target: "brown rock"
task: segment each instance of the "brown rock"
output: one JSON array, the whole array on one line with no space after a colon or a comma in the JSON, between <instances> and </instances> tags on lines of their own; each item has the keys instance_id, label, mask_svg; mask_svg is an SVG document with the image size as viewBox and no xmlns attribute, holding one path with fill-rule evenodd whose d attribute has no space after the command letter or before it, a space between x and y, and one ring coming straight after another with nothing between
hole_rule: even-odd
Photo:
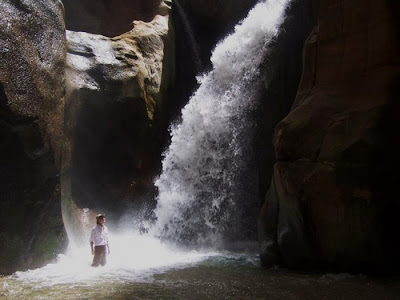
<instances>
[{"instance_id":1,"label":"brown rock","mask_svg":"<svg viewBox=\"0 0 400 300\"><path fill-rule=\"evenodd\" d=\"M397 172L399 165L399 131L396 117L400 108L398 100L400 79L398 25L389 1L321 1L318 27L310 36L305 46L304 67L303 75L292 111L276 128L274 141L277 160L274 176L279 203L278 242L284 262L290 266L316 266L372 270L394 268L399 262L397 255L400 245L398 236L399 224L395 219L395 213L400 207L396 198Z\"/></svg>"},{"instance_id":2,"label":"brown rock","mask_svg":"<svg viewBox=\"0 0 400 300\"><path fill-rule=\"evenodd\" d=\"M68 233L76 244L87 243L88 233L95 221L93 216L98 212L106 213L110 222L115 221L134 206L137 211L144 201L151 203L153 196L153 178L158 172L161 150L162 132L166 130L163 107L168 90L174 82L174 63L173 32L169 26L168 15L157 15L151 22L135 21L133 30L113 38L81 32L67 31L68 47L67 61L66 132L66 151L64 156L63 191L63 216ZM163 2L163 13L166 7Z\"/></svg>"},{"instance_id":3,"label":"brown rock","mask_svg":"<svg viewBox=\"0 0 400 300\"><path fill-rule=\"evenodd\" d=\"M165 10L160 10L160 5L163 0L136 0L132 1L122 0L70 0L64 0L66 15L66 29L74 31L82 31L95 34L99 34L111 37L119 35L129 31L133 28L133 21L139 21L150 22L157 14L166 14Z\"/></svg>"},{"instance_id":4,"label":"brown rock","mask_svg":"<svg viewBox=\"0 0 400 300\"><path fill-rule=\"evenodd\" d=\"M59 175L61 163L64 98L65 32L62 3L57 1L37 0L27 2L6 0L0 2L0 132L1 139L0 154L0 203L1 207L0 232L0 273L6 273L39 265L54 258L52 253L58 253L65 236L60 213L60 186Z\"/></svg>"},{"instance_id":5,"label":"brown rock","mask_svg":"<svg viewBox=\"0 0 400 300\"><path fill-rule=\"evenodd\" d=\"M278 162L275 167L276 192L279 198L279 218L277 232L277 239L284 262L293 267L327 266L341 268L368 266L372 268L378 266L383 261L382 237L378 203L374 201L369 174L370 168L366 165L359 165L338 163L290 162Z\"/></svg>"}]
</instances>

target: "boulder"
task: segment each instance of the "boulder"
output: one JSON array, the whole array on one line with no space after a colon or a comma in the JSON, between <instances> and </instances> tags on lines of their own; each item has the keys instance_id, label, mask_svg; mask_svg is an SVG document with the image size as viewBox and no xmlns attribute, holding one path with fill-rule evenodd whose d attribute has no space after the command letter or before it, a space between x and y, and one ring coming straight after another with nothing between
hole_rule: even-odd
<instances>
[{"instance_id":1,"label":"boulder","mask_svg":"<svg viewBox=\"0 0 400 300\"><path fill-rule=\"evenodd\" d=\"M400 249L400 240L397 233L400 228L396 215L400 206L397 197L397 172L400 161L399 156L400 144L397 138L400 132L396 117L400 111L398 99L400 94L399 87L400 82L398 21L394 11L398 10L398 4L391 4L387 1L374 0L367 2L361 0L339 1L324 1L320 1L319 22L305 44L303 75L292 110L276 127L274 141L277 162L274 167L273 184L270 192L265 204L278 202L273 224L261 217L259 223L266 234L260 237L263 244L275 244L279 246L280 257L287 266L300 268L317 267L341 270L381 271L385 272L395 270L399 265L398 253ZM261 257L270 257L264 252Z\"/></svg>"},{"instance_id":2,"label":"boulder","mask_svg":"<svg viewBox=\"0 0 400 300\"><path fill-rule=\"evenodd\" d=\"M0 263L0 274L7 273L40 265L53 259L63 246L66 238L61 218L60 195L60 174L63 138L64 95L65 91L64 76L66 45L64 20L63 16L64 12L61 2L48 0L16 1L5 0L0 2L0 132L1 139L0 154Z\"/></svg>"},{"instance_id":3,"label":"boulder","mask_svg":"<svg viewBox=\"0 0 400 300\"><path fill-rule=\"evenodd\" d=\"M134 214L145 205L153 205L154 192L153 179L159 172L163 132L167 131L164 113L168 92L174 82L174 46L173 31L169 25L168 6L163 1L158 12L150 22L134 21L132 30L113 38L84 32L67 31L68 48L66 78L67 91L66 98L66 148L63 165L63 195L62 204L64 221L69 236L75 244L86 245L89 232L95 221L94 215L99 212L106 213L109 222L116 224L126 213Z\"/></svg>"}]
</instances>

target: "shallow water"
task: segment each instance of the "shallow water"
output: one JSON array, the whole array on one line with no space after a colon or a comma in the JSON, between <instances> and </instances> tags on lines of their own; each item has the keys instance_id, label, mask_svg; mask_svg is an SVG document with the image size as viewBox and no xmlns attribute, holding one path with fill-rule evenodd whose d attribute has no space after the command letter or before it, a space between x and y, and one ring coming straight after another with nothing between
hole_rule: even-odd
<instances>
[{"instance_id":1,"label":"shallow water","mask_svg":"<svg viewBox=\"0 0 400 300\"><path fill-rule=\"evenodd\" d=\"M164 245L156 239L138 236L122 236L113 238L114 249L105 267L90 268L91 256L88 248L70 250L68 255L61 256L57 263L48 265L42 268L25 272L16 272L13 276L0 277L0 298L5 299L357 299L400 299L400 278L382 279L371 278L363 275L337 274L318 274L296 273L280 268L265 269L261 268L258 256L254 254L235 254L224 252L214 252L184 251Z\"/></svg>"},{"instance_id":2,"label":"shallow water","mask_svg":"<svg viewBox=\"0 0 400 300\"><path fill-rule=\"evenodd\" d=\"M48 285L44 281L23 280L17 275L0 279L1 297L13 299L153 299L358 299L400 299L400 287L398 279L388 279L382 280L372 279L362 275L336 274L324 274L326 275L292 273L281 269L264 270L257 265L248 262L244 262L243 258L235 257L218 256L211 258L206 258L196 264L171 268L167 270L150 270L141 277L133 274L132 278L119 278L109 274L107 268L100 268L101 275L91 280L78 281L74 283L63 283Z\"/></svg>"}]
</instances>

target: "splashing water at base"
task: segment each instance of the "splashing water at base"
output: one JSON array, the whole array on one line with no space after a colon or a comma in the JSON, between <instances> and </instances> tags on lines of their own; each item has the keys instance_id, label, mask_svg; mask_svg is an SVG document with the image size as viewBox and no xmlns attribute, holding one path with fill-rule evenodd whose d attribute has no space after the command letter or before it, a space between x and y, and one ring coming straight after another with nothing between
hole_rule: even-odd
<instances>
[{"instance_id":1,"label":"splashing water at base","mask_svg":"<svg viewBox=\"0 0 400 300\"><path fill-rule=\"evenodd\" d=\"M213 246L227 242L235 242L244 238L255 239L255 225L257 201L257 181L251 147L254 128L252 117L257 106L256 100L258 95L260 81L260 66L268 55L270 43L277 34L289 0L269 0L257 4L249 13L247 18L235 28L235 32L218 44L212 55L213 70L199 79L200 86L182 111L182 122L171 129L171 144L162 162L162 173L156 183L159 192L158 203L155 212L157 219L154 234L168 240L187 245L202 246Z\"/></svg>"},{"instance_id":2,"label":"splashing water at base","mask_svg":"<svg viewBox=\"0 0 400 300\"><path fill-rule=\"evenodd\" d=\"M113 251L106 266L96 268L90 267L92 257L89 253L89 246L83 249L73 249L56 264L50 264L42 268L25 272L17 272L12 276L0 277L0 299L186 299L336 299L397 299L400 294L399 279L389 279L384 282L361 275L339 274L301 274L275 268L265 270L260 267L258 258L253 255L191 252L166 247L157 240L137 235L112 236Z\"/></svg>"},{"instance_id":3,"label":"splashing water at base","mask_svg":"<svg viewBox=\"0 0 400 300\"><path fill-rule=\"evenodd\" d=\"M105 267L91 268L92 257L88 243L84 248L71 248L66 255L60 255L57 263L50 264L42 268L16 273L12 276L0 277L0 298L15 299L226 299L330 299L395 299L400 293L399 280L383 284L365 277L346 274L341 275L297 274L278 269L264 270L260 268L258 256L248 249L242 254L214 252L188 251L166 245L150 235L141 235L136 233L113 235L110 228L111 254ZM159 204L156 211L158 222L153 232L162 236L166 225L173 229L165 236L173 240L178 240L186 235L203 238L215 243L224 227L233 225L230 213L236 208L234 201L238 183L236 174L243 166L238 161L244 158L247 150L245 135L249 133L246 112L252 109L253 94L252 87L269 42L276 35L287 0L270 0L257 5L242 24L236 28L236 32L218 46L212 56L214 70L201 79L201 86L183 112L183 122L173 130L172 143L163 163L163 173L157 183L160 190ZM82 209L82 224L89 227L88 210Z\"/></svg>"},{"instance_id":4,"label":"splashing water at base","mask_svg":"<svg viewBox=\"0 0 400 300\"><path fill-rule=\"evenodd\" d=\"M113 235L110 231L110 241L111 253L108 257L106 267L90 267L93 257L90 252L89 241L86 247L69 249L66 255L60 255L57 262L38 269L21 272L17 272L12 276L0 278L0 298L24 299L28 298L33 299L70 299L113 297L125 297L132 291L132 287L143 289L149 285L165 284L164 279L159 280L160 276L169 272L173 272L177 270L196 267L200 264L215 265L221 261L221 266L236 260L240 264L257 264L257 260L246 255L212 252L189 251L165 245L157 239L135 233L120 235ZM158 287L153 290L145 290L146 298L151 295L150 299L160 299Z\"/></svg>"},{"instance_id":5,"label":"splashing water at base","mask_svg":"<svg viewBox=\"0 0 400 300\"><path fill-rule=\"evenodd\" d=\"M167 268L176 267L195 263L205 257L216 255L216 253L201 253L194 251L185 251L162 244L159 240L150 237L137 234L125 235L111 235L110 247L112 252L108 257L106 266L94 268L91 264L93 257L90 252L89 241L86 248L79 248L69 249L67 255L59 255L58 262L38 269L15 273L16 278L27 282L36 283L40 286L49 286L61 284L68 284L98 282L109 280L125 280L132 281L139 280L143 281L156 270L160 272Z\"/></svg>"},{"instance_id":6,"label":"splashing water at base","mask_svg":"<svg viewBox=\"0 0 400 300\"><path fill-rule=\"evenodd\" d=\"M41 268L24 272L18 272L11 278L1 281L3 288L1 296L26 298L33 297L64 298L67 292L68 298L93 297L93 295L106 295L110 290L134 283L152 283L156 276L179 269L197 268L201 270L205 266L216 268L246 266L251 269L257 261L252 254L241 255L213 252L185 251L165 245L151 235L160 236L173 241L192 239L197 246L200 240L206 240L213 247L234 222L233 214L237 206L236 200L243 196L243 178L239 179L245 165L249 142L251 138L251 123L248 116L254 108L255 82L270 42L277 33L288 0L268 0L257 5L232 35L226 38L215 50L212 56L213 70L202 78L200 87L182 112L182 123L173 129L172 142L163 162L163 172L156 184L160 193L156 214L158 221L148 236L132 234L110 236L112 252L105 267L92 268L89 243L83 248L70 249L67 255L59 257L59 261ZM83 210L82 220L86 221L87 211ZM245 178L247 184L254 179ZM168 232L163 231L169 226ZM242 217L238 214L236 220Z\"/></svg>"}]
</instances>

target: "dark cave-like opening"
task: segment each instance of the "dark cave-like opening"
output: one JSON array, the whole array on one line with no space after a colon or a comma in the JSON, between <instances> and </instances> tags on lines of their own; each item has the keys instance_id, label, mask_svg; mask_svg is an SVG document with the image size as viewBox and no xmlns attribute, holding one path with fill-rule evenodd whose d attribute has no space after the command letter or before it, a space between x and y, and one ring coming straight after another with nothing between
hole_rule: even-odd
<instances>
[{"instance_id":1,"label":"dark cave-like opening","mask_svg":"<svg viewBox=\"0 0 400 300\"><path fill-rule=\"evenodd\" d=\"M157 13L161 0L143 0L139 1L119 0L107 1L109 0L83 0L79 1L71 0L62 0L65 8L66 29L74 31L82 31L94 34L99 34L110 37L117 36L126 32L132 29L132 21L139 20L147 22L151 21Z\"/></svg>"},{"instance_id":2,"label":"dark cave-like opening","mask_svg":"<svg viewBox=\"0 0 400 300\"><path fill-rule=\"evenodd\" d=\"M120 102L114 103L110 102L100 104L95 101L89 101L83 105L77 120L77 125L74 130L71 177L72 191L72 196L77 205L82 208L86 207L112 214L117 218L129 207L133 205L142 205L141 201L151 201L153 197L152 181L154 166L154 156L159 155L149 146L152 142L153 130L147 120L142 120L146 115L143 100L139 99L127 98Z\"/></svg>"}]
</instances>

